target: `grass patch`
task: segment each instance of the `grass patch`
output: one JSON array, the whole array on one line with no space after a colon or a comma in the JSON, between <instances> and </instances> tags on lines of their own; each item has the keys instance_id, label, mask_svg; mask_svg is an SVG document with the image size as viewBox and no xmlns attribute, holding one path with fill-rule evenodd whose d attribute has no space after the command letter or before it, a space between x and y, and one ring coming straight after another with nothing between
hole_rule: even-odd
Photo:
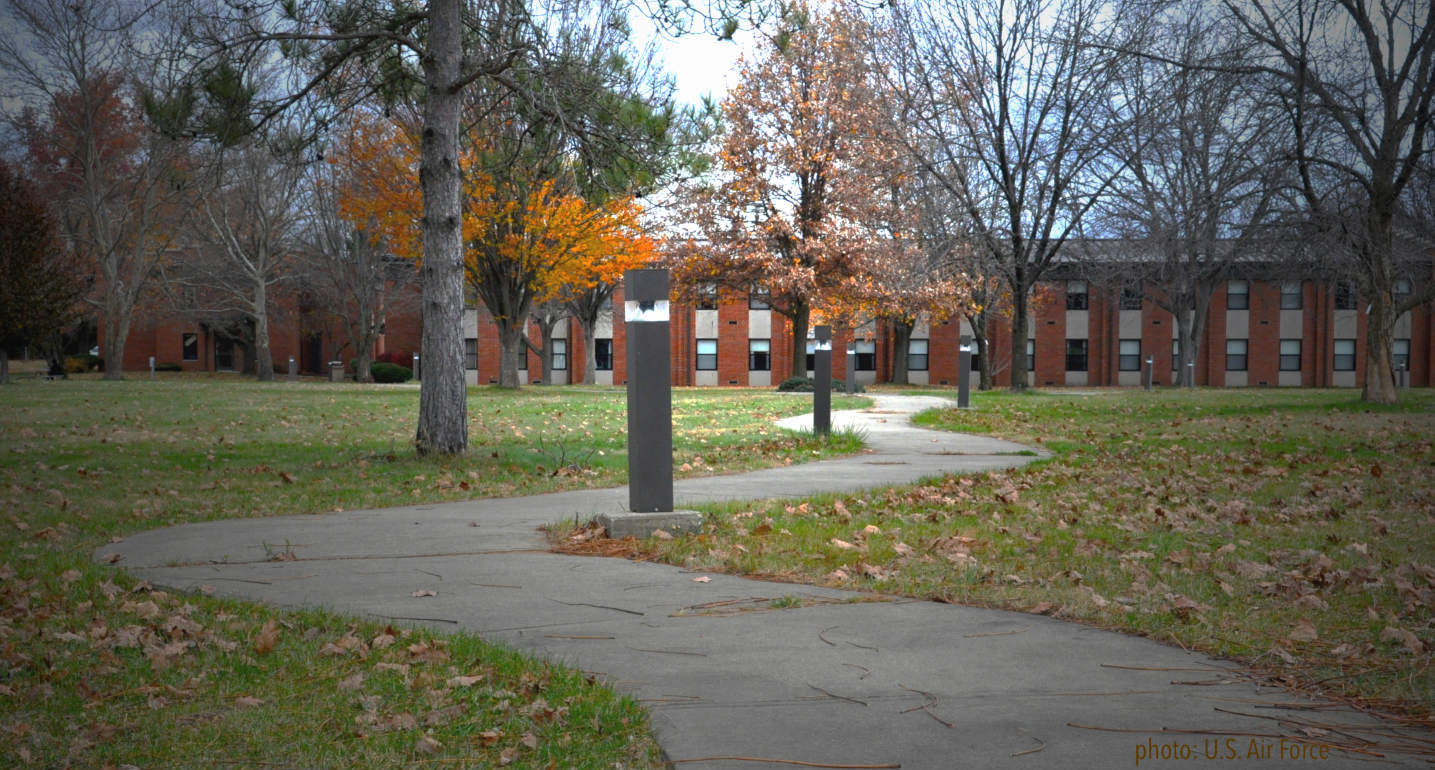
<instances>
[{"instance_id":1,"label":"grass patch","mask_svg":"<svg viewBox=\"0 0 1435 770\"><path fill-rule=\"evenodd\" d=\"M1395 707L1428 718L1435 716L1435 483L1435 392L1409 390L1396 408L1362 405L1351 391L1254 390L976 394L973 411L937 410L919 416L918 423L1044 445L1055 457L1022 468L858 494L709 508L706 534L654 545L664 560L694 568L762 575L939 600L1044 613L1130 632L1245 662L1313 690Z\"/></svg>"},{"instance_id":2,"label":"grass patch","mask_svg":"<svg viewBox=\"0 0 1435 770\"><path fill-rule=\"evenodd\" d=\"M417 389L305 383L292 385L179 375L114 383L79 377L65 382L27 381L0 389L0 765L205 767L231 763L333 768L402 766L444 760L479 766L545 766L658 767L661 759L640 706L571 672L467 635L378 625L320 612L286 612L208 596L167 594L112 569L91 565L88 555L111 539L144 529L211 519L315 512L520 494L623 483L626 472L623 391L579 388L479 389L470 392L470 453L460 458L420 459L412 451ZM675 454L680 477L780 464L855 450L776 430L771 421L810 409L810 401L761 392L680 390L674 394ZM271 558L284 559L288 544L270 543Z\"/></svg>"}]
</instances>

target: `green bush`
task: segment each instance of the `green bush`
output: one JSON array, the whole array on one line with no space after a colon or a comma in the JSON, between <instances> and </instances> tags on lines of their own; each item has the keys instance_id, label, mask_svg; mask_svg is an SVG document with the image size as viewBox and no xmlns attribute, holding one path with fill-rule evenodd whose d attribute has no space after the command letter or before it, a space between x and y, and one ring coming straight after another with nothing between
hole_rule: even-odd
<instances>
[{"instance_id":1,"label":"green bush","mask_svg":"<svg viewBox=\"0 0 1435 770\"><path fill-rule=\"evenodd\" d=\"M806 377L792 377L779 384L776 389L780 392L812 392L814 388L813 379ZM831 384L833 392L845 392L845 383L843 379L833 378ZM859 383L854 390L858 393L865 392L865 387Z\"/></svg>"},{"instance_id":2,"label":"green bush","mask_svg":"<svg viewBox=\"0 0 1435 770\"><path fill-rule=\"evenodd\" d=\"M375 383L400 383L408 381L412 378L411 368L384 362L376 362L371 365L370 371Z\"/></svg>"},{"instance_id":3,"label":"green bush","mask_svg":"<svg viewBox=\"0 0 1435 770\"><path fill-rule=\"evenodd\" d=\"M171 362L160 362L155 365L155 372L182 372L183 368L179 363Z\"/></svg>"}]
</instances>

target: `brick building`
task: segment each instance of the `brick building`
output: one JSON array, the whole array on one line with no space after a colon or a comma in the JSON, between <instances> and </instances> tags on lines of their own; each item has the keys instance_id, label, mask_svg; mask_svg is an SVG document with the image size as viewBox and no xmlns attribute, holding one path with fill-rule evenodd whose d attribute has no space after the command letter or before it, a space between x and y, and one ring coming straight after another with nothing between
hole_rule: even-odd
<instances>
[{"instance_id":1,"label":"brick building","mask_svg":"<svg viewBox=\"0 0 1435 770\"><path fill-rule=\"evenodd\" d=\"M1197 385L1222 386L1358 387L1363 383L1365 359L1365 318L1361 298L1348 284L1255 277L1228 280L1215 291L1194 374ZM1153 360L1155 383L1169 386L1175 379L1177 329L1173 317L1151 301L1089 282L1076 273L1056 273L1035 292L1029 324L1027 383L1033 386L1140 386L1147 357ZM704 302L699 306L674 304L671 316L673 384L684 386L776 386L789 372L789 322L758 295L745 299ZM151 354L159 363L176 363L188 371L245 370L244 347L218 329L177 315L138 314L126 350L126 370L143 371ZM323 313L296 300L272 319L271 350L279 374L292 354L305 374L324 374L329 360L349 361L353 356L341 328ZM956 385L960 335L971 333L964 319L917 324L909 341L909 383ZM1392 353L1413 386L1435 386L1435 311L1428 302L1397 319ZM833 372L844 373L849 343L853 346L859 383L891 381L894 335L880 323L834 331ZM464 315L469 384L490 384L498 381L499 344L496 328L480 305ZM610 310L603 314L594 335L597 383L621 385L626 381L624 322ZM555 328L555 383L581 382L585 356L581 326L571 318ZM375 352L420 353L421 325L416 312L391 312ZM995 385L1009 385L1009 324L999 318L990 324L988 355L993 358ZM539 358L530 351L519 382L537 382L542 374ZM1402 280L1396 291L1409 292L1412 284ZM540 340L537 325L531 325L530 339ZM612 305L622 309L621 289Z\"/></svg>"}]
</instances>

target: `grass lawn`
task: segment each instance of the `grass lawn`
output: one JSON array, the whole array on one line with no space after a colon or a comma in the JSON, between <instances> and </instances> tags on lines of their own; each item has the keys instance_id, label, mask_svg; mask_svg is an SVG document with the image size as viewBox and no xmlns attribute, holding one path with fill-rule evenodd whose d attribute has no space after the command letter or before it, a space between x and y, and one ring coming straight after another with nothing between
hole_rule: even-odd
<instances>
[{"instance_id":1,"label":"grass lawn","mask_svg":"<svg viewBox=\"0 0 1435 770\"><path fill-rule=\"evenodd\" d=\"M201 595L174 595L137 582L123 571L91 565L88 554L113 538L160 526L218 518L308 513L623 484L626 475L624 395L621 390L579 387L470 390L470 452L462 458L419 459L410 450L417 410L417 388L275 383L178 375L113 383L83 377L64 382L25 381L0 388L0 758L4 767L212 767L221 765L325 768L416 766L659 767L659 755L640 706L576 674L465 635L387 626L319 612L287 612ZM823 442L774 430L772 420L809 410L811 400L755 391L681 390L674 394L675 454L679 477L787 463L856 450L855 439ZM838 409L866 402L835 398Z\"/></svg>"},{"instance_id":2,"label":"grass lawn","mask_svg":"<svg viewBox=\"0 0 1435 770\"><path fill-rule=\"evenodd\" d=\"M687 566L1041 613L1134 633L1244 662L1288 684L1398 710L1426 720L1435 714L1435 391L1407 391L1398 408L1364 406L1353 391L1240 390L975 394L973 411L941 410L918 416L920 424L1044 445L1056 455L1026 468L808 501L710 507L705 535L643 545L660 559Z\"/></svg>"}]
</instances>

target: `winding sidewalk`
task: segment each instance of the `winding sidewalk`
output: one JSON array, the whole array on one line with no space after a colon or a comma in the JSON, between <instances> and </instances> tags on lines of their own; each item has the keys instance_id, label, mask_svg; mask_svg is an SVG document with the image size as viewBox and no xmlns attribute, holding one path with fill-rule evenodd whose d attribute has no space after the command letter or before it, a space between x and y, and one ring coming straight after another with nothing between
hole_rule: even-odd
<instances>
[{"instance_id":1,"label":"winding sidewalk","mask_svg":"<svg viewBox=\"0 0 1435 770\"><path fill-rule=\"evenodd\" d=\"M321 606L340 612L464 629L593 672L647 704L661 747L680 767L707 770L788 766L740 760L685 761L705 757L763 757L831 767L991 768L1179 766L1340 767L1359 758L1333 751L1328 761L1289 758L1294 745L1248 735L1282 733L1276 722L1217 710L1270 715L1273 702L1299 707L1310 703L1248 683L1220 661L1138 638L1038 616L909 600L863 601L880 597L812 586L778 584L714 574L709 582L694 582L695 573L664 565L548 553L540 525L624 508L628 491L620 488L376 510L202 523L142 533L95 552L156 584L186 591L212 585L216 593L287 606ZM834 425L864 430L869 451L852 457L742 474L678 481L677 503L801 496L912 482L933 475L1014 467L1033 459L1028 447L988 438L913 428L909 415L947 402L937 398L879 395L869 411L834 413ZM1315 721L1373 724L1358 713L1326 709ZM771 610L772 598L802 596L801 607ZM268 561L274 546L293 548L295 561ZM1393 756L1395 766L1429 766L1411 757ZM1163 728L1216 733L1151 734ZM432 598L413 598L419 588L437 591ZM810 426L811 415L782 422Z\"/></svg>"}]
</instances>

